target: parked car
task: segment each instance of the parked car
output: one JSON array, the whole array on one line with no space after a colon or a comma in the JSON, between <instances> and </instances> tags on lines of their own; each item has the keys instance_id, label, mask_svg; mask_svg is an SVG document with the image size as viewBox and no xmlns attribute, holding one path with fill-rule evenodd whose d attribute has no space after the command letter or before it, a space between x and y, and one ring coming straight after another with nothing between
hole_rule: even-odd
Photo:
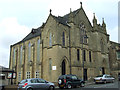
<instances>
[{"instance_id":1,"label":"parked car","mask_svg":"<svg viewBox=\"0 0 120 90\"><path fill-rule=\"evenodd\" d=\"M120 75L118 75L118 81L120 81Z\"/></svg>"},{"instance_id":2,"label":"parked car","mask_svg":"<svg viewBox=\"0 0 120 90\"><path fill-rule=\"evenodd\" d=\"M100 75L95 77L94 80L95 83L103 83L112 82L113 83L115 79L115 78L110 75L109 75L103 74L105 75Z\"/></svg>"},{"instance_id":3,"label":"parked car","mask_svg":"<svg viewBox=\"0 0 120 90\"><path fill-rule=\"evenodd\" d=\"M61 75L58 79L58 84L59 88L71 88L79 86L84 87L85 83L82 79L80 79L75 75L70 74L68 75Z\"/></svg>"},{"instance_id":4,"label":"parked car","mask_svg":"<svg viewBox=\"0 0 120 90\"><path fill-rule=\"evenodd\" d=\"M54 83L49 82L45 80L38 78L33 78L29 79L26 79L21 81L18 85L18 90L44 90L45 89L54 90L55 85L54 84Z\"/></svg>"}]
</instances>

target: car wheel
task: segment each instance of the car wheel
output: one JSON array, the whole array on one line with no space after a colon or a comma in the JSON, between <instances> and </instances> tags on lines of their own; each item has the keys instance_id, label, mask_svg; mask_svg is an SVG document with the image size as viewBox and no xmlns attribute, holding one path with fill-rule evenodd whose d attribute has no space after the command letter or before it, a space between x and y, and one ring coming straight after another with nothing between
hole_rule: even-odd
<instances>
[{"instance_id":1,"label":"car wheel","mask_svg":"<svg viewBox=\"0 0 120 90\"><path fill-rule=\"evenodd\" d=\"M114 80L112 80L112 83L114 83Z\"/></svg>"},{"instance_id":2,"label":"car wheel","mask_svg":"<svg viewBox=\"0 0 120 90\"><path fill-rule=\"evenodd\" d=\"M83 87L86 85L83 83L82 82L80 86Z\"/></svg>"},{"instance_id":3,"label":"car wheel","mask_svg":"<svg viewBox=\"0 0 120 90\"><path fill-rule=\"evenodd\" d=\"M98 82L95 82L95 84L98 84Z\"/></svg>"},{"instance_id":4,"label":"car wheel","mask_svg":"<svg viewBox=\"0 0 120 90\"><path fill-rule=\"evenodd\" d=\"M27 90L34 90L32 88L28 88Z\"/></svg>"},{"instance_id":5,"label":"car wheel","mask_svg":"<svg viewBox=\"0 0 120 90\"><path fill-rule=\"evenodd\" d=\"M68 89L71 89L72 87L71 83L70 85L69 83L67 86Z\"/></svg>"},{"instance_id":6,"label":"car wheel","mask_svg":"<svg viewBox=\"0 0 120 90\"><path fill-rule=\"evenodd\" d=\"M105 84L108 82L105 80L104 83Z\"/></svg>"},{"instance_id":7,"label":"car wheel","mask_svg":"<svg viewBox=\"0 0 120 90\"><path fill-rule=\"evenodd\" d=\"M58 88L63 89L65 87L60 87Z\"/></svg>"},{"instance_id":8,"label":"car wheel","mask_svg":"<svg viewBox=\"0 0 120 90\"><path fill-rule=\"evenodd\" d=\"M54 86L50 86L49 89L50 90L54 90Z\"/></svg>"}]
</instances>

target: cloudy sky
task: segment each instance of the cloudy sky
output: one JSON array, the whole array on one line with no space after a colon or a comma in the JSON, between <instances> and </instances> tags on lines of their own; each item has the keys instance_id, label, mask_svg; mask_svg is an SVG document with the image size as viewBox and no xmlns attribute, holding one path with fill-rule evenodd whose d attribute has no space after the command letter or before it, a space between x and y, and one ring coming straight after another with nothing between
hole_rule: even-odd
<instances>
[{"instance_id":1,"label":"cloudy sky","mask_svg":"<svg viewBox=\"0 0 120 90\"><path fill-rule=\"evenodd\" d=\"M42 23L45 22L49 14L49 10L52 9L52 14L56 16L62 16L70 12L70 8L72 8L72 12L73 11L77 9L80 8L80 1L82 1L83 5L83 7L91 23L93 18L93 14L94 12L98 20L98 23L102 24L102 18L104 18L107 26L107 33L110 34L110 40L117 42L118 42L118 1L120 0L0 0L0 65L7 67L9 67L9 66L10 46L18 42L24 38L31 30L32 28L36 28L40 26L41 26Z\"/></svg>"}]
</instances>

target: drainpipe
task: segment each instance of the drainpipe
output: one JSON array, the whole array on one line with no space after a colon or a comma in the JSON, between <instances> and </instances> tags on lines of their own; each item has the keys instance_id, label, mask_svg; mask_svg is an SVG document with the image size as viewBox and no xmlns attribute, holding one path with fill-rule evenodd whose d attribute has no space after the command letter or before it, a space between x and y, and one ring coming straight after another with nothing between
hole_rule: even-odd
<instances>
[{"instance_id":1,"label":"drainpipe","mask_svg":"<svg viewBox=\"0 0 120 90\"><path fill-rule=\"evenodd\" d=\"M41 67L41 78L43 78L43 39L42 41L42 56Z\"/></svg>"}]
</instances>

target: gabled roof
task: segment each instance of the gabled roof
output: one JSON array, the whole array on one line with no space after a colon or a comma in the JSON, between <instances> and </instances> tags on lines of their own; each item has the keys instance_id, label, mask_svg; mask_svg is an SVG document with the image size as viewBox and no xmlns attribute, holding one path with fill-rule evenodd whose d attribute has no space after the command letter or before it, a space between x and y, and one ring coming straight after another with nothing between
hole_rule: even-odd
<instances>
[{"instance_id":1,"label":"gabled roof","mask_svg":"<svg viewBox=\"0 0 120 90\"><path fill-rule=\"evenodd\" d=\"M73 17L74 18L77 14L78 13L80 12L78 11L83 11L83 12L85 15L88 21L88 23L92 26L86 14L85 13L85 12L82 7L78 9L63 16L62 17L60 16L57 17L51 14L56 21L64 25L69 26L68 24L70 17L71 13Z\"/></svg>"},{"instance_id":2,"label":"gabled roof","mask_svg":"<svg viewBox=\"0 0 120 90\"><path fill-rule=\"evenodd\" d=\"M41 36L41 28L44 26L42 26L36 29L32 29L31 31L24 39L17 43L13 45L11 46L13 46L26 41L38 36Z\"/></svg>"},{"instance_id":3,"label":"gabled roof","mask_svg":"<svg viewBox=\"0 0 120 90\"><path fill-rule=\"evenodd\" d=\"M67 21L68 20L71 13L72 13L73 17L78 13L81 8L76 10L72 12L70 12L70 13L63 16L63 19L64 17Z\"/></svg>"},{"instance_id":4,"label":"gabled roof","mask_svg":"<svg viewBox=\"0 0 120 90\"><path fill-rule=\"evenodd\" d=\"M72 12L70 12L70 13L63 16L64 17L59 16L57 17L53 15L52 15L55 20L60 23L64 25L69 26L67 22L69 21L70 14L72 13L73 16L75 16L80 9L78 9Z\"/></svg>"},{"instance_id":5,"label":"gabled roof","mask_svg":"<svg viewBox=\"0 0 120 90\"><path fill-rule=\"evenodd\" d=\"M57 22L58 22L64 25L69 26L67 23L67 19L63 17L57 16L59 17L53 16Z\"/></svg>"},{"instance_id":6,"label":"gabled roof","mask_svg":"<svg viewBox=\"0 0 120 90\"><path fill-rule=\"evenodd\" d=\"M30 33L22 40L22 42L26 41L30 39L41 35L41 28L37 28L39 29L32 29Z\"/></svg>"},{"instance_id":7,"label":"gabled roof","mask_svg":"<svg viewBox=\"0 0 120 90\"><path fill-rule=\"evenodd\" d=\"M64 17L59 16L57 17L53 15L50 13L51 16L58 22L66 26L70 27L70 25L66 22L69 22L70 14L74 15L72 16L75 17L80 10L83 10L84 12L83 8L80 8L78 9L63 16ZM19 42L13 45L15 45L19 43L24 42L33 38L41 35L41 28L43 28L45 24L42 25L42 26L36 29L32 29L32 30L24 39ZM87 17L87 19L88 19L88 18ZM46 23L47 23L47 22L46 21Z\"/></svg>"}]
</instances>

